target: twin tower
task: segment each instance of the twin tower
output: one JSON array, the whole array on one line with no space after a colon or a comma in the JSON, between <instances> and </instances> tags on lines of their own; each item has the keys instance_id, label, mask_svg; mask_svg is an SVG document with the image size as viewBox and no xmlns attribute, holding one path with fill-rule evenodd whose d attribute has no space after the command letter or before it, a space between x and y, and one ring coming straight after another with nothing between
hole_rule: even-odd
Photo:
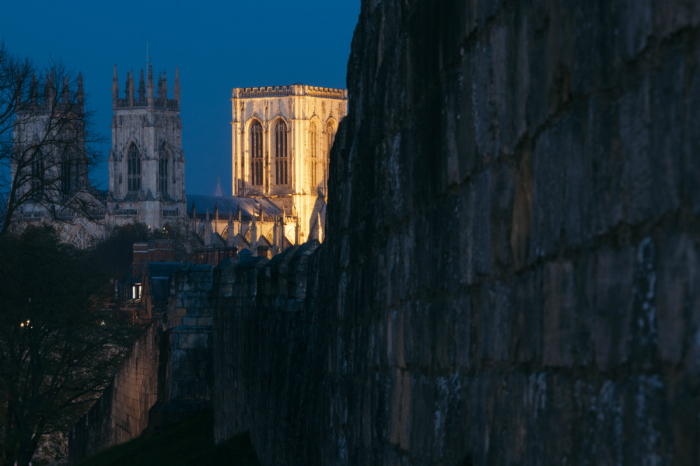
<instances>
[{"instance_id":1,"label":"twin tower","mask_svg":"<svg viewBox=\"0 0 700 466\"><path fill-rule=\"evenodd\" d=\"M114 213L114 224L118 225L142 221L153 228L158 228L168 223L174 223L184 220L186 213L184 166L185 161L182 149L182 129L180 113L180 84L177 67L175 73L172 99L168 97L168 86L166 72L159 73L156 86L154 79L152 67L149 63L147 79L141 69L137 90L133 69L127 73L124 94L120 94L116 65L114 71L112 93L112 144L109 157L109 210Z\"/></svg>"}]
</instances>

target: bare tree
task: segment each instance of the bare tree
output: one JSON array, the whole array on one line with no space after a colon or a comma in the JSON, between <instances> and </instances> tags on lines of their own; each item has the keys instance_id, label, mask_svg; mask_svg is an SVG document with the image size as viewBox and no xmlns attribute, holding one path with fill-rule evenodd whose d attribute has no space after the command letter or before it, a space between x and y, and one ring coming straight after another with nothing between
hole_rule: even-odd
<instances>
[{"instance_id":1,"label":"bare tree","mask_svg":"<svg viewBox=\"0 0 700 466\"><path fill-rule=\"evenodd\" d=\"M44 71L40 72L30 59L12 55L3 44L0 48L0 190L2 194L0 206L0 236L4 236L20 219L35 219L46 215L55 221L71 220L74 215L98 215L102 207L89 182L88 173L101 159L94 147L105 139L93 130L94 112L86 108L86 101L81 74L70 73L61 62L54 62Z\"/></svg>"},{"instance_id":2,"label":"bare tree","mask_svg":"<svg viewBox=\"0 0 700 466\"><path fill-rule=\"evenodd\" d=\"M139 329L109 309L114 290L93 250L81 250L61 242L51 226L26 228L20 235L10 234L0 239L0 300L2 307L0 314L0 401L4 404L0 421L0 464L28 465L43 439L60 433L66 439L70 429L100 395L111 380L126 351Z\"/></svg>"}]
</instances>

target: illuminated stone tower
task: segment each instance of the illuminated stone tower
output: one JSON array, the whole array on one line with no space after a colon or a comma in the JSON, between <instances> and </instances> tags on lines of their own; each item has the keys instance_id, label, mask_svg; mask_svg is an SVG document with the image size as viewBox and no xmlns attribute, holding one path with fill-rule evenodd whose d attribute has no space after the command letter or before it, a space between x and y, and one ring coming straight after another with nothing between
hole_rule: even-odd
<instances>
[{"instance_id":1,"label":"illuminated stone tower","mask_svg":"<svg viewBox=\"0 0 700 466\"><path fill-rule=\"evenodd\" d=\"M299 241L303 242L311 238L316 238L322 230L319 219L325 216L329 159L330 151L339 123L347 112L347 90L317 87L297 84L289 86L253 88L236 88L232 90L232 163L233 195L244 197L266 197L299 219Z\"/></svg>"}]
</instances>

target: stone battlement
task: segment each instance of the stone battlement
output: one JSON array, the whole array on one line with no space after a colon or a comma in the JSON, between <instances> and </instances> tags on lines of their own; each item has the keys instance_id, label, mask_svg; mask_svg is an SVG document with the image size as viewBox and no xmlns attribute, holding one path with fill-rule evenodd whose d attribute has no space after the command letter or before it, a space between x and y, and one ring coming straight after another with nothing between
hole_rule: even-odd
<instances>
[{"instance_id":1,"label":"stone battlement","mask_svg":"<svg viewBox=\"0 0 700 466\"><path fill-rule=\"evenodd\" d=\"M343 100L347 99L347 89L339 89L311 86L299 84L287 86L262 87L242 88L234 88L232 91L232 98L236 99L266 97L279 97L295 95Z\"/></svg>"}]
</instances>

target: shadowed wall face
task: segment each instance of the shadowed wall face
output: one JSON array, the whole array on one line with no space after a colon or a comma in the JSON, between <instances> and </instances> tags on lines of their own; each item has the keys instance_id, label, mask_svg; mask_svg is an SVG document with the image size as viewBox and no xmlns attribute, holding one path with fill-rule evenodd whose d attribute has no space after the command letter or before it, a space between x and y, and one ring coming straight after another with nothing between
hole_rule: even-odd
<instances>
[{"instance_id":1,"label":"shadowed wall face","mask_svg":"<svg viewBox=\"0 0 700 466\"><path fill-rule=\"evenodd\" d=\"M302 416L286 418L303 437L295 448L267 435L266 420L253 412L247 423L254 441L268 460L300 458L332 464L459 464L469 458L476 464L560 464L639 463L692 464L699 460L697 446L698 404L696 335L699 329L697 225L700 133L694 130L700 105L698 71L698 6L676 2L535 2L417 1L364 1L348 70L351 108L337 135L331 166L327 237L320 254L318 299L305 299L315 310L296 350L304 362L294 377L266 378L250 399L284 393ZM251 341L238 342L252 355L266 354L264 362L274 360L275 348Z\"/></svg>"},{"instance_id":2,"label":"shadowed wall face","mask_svg":"<svg viewBox=\"0 0 700 466\"><path fill-rule=\"evenodd\" d=\"M202 288L203 303L212 295L215 427L218 442L246 429L264 464L486 465L695 464L699 463L700 275L700 133L696 129L700 108L700 4L672 1L549 1L365 0L355 35L348 72L350 109L337 134L331 157L326 241L290 248L270 261L259 257L221 264Z\"/></svg>"},{"instance_id":3,"label":"shadowed wall face","mask_svg":"<svg viewBox=\"0 0 700 466\"><path fill-rule=\"evenodd\" d=\"M356 30L348 73L350 110L339 131L332 157L326 239L320 260L321 296L327 373L323 385L329 395L326 418L329 462L391 464L459 464L469 456L475 464L693 464L698 462L698 369L700 318L698 227L700 207L700 133L696 127L700 110L700 5L685 2L445 1L366 1Z\"/></svg>"}]
</instances>

